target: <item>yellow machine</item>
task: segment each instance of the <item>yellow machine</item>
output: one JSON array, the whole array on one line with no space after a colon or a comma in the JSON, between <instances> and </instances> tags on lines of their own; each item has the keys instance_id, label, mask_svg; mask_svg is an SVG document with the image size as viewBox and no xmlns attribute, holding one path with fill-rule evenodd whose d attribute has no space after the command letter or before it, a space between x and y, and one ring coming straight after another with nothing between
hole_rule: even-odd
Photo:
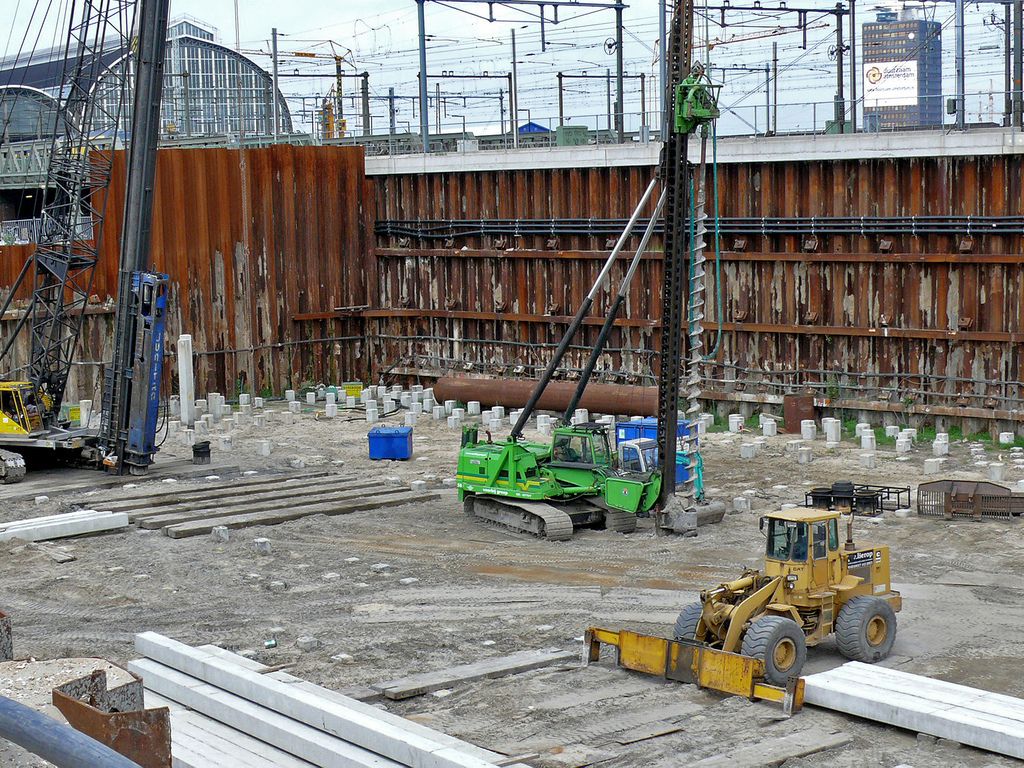
<instances>
[{"instance_id":1,"label":"yellow machine","mask_svg":"<svg viewBox=\"0 0 1024 768\"><path fill-rule=\"evenodd\" d=\"M871 663L889 655L896 635L896 612L902 608L901 595L891 588L888 547L856 546L852 539L852 513L849 517L845 544L839 538L840 511L794 507L761 518L761 528L767 537L765 571L747 570L739 579L702 592L700 601L684 608L676 621L673 639L594 627L586 630L587 662L598 662L602 644L617 648L616 660L620 667L734 695L779 702L788 715L802 707L804 686L800 675L808 649L834 633L839 651L849 659Z\"/></svg>"},{"instance_id":2,"label":"yellow machine","mask_svg":"<svg viewBox=\"0 0 1024 768\"><path fill-rule=\"evenodd\" d=\"M41 408L46 406L41 403L33 386L30 382L8 381L0 381L0 436L22 436L26 437L44 431Z\"/></svg>"},{"instance_id":3,"label":"yellow machine","mask_svg":"<svg viewBox=\"0 0 1024 768\"><path fill-rule=\"evenodd\" d=\"M889 655L896 635L896 613L902 606L900 594L891 588L888 547L856 546L852 539L852 514L845 543L839 541L839 511L796 507L761 517L761 528L767 537L765 571L747 570L739 579L702 592L700 602L684 607L675 624L676 640L689 640L719 650L760 660L764 666L764 679L770 684L785 685L789 679L800 675L808 649L834 633L839 651L849 659L872 663Z\"/></svg>"}]
</instances>

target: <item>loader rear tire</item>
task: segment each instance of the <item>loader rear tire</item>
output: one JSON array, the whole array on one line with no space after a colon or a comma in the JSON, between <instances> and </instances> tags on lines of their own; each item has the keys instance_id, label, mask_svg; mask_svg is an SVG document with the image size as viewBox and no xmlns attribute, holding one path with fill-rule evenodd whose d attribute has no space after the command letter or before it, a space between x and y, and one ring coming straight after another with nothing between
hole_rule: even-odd
<instances>
[{"instance_id":1,"label":"loader rear tire","mask_svg":"<svg viewBox=\"0 0 1024 768\"><path fill-rule=\"evenodd\" d=\"M698 625L702 615L703 607L701 603L694 603L684 607L680 613L674 625L674 638L678 640L695 640Z\"/></svg>"},{"instance_id":2,"label":"loader rear tire","mask_svg":"<svg viewBox=\"0 0 1024 768\"><path fill-rule=\"evenodd\" d=\"M799 625L791 619L777 616L765 616L753 622L744 635L742 642L742 654L762 660L764 664L766 681L772 685L785 686L789 677L798 677L806 660L807 652L805 635Z\"/></svg>"},{"instance_id":3,"label":"loader rear tire","mask_svg":"<svg viewBox=\"0 0 1024 768\"><path fill-rule=\"evenodd\" d=\"M887 657L891 651L895 638L897 626L896 615L889 603L883 599L867 596L854 598L845 604L841 609L836 620L835 631L838 649L848 659L868 663L874 663Z\"/></svg>"}]
</instances>

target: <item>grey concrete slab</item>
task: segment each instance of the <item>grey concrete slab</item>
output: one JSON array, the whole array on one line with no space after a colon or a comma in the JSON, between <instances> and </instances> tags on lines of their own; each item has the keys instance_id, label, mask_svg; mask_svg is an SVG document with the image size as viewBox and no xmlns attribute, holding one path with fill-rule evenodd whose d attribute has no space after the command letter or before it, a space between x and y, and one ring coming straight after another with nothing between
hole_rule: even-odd
<instances>
[{"instance_id":1,"label":"grey concrete slab","mask_svg":"<svg viewBox=\"0 0 1024 768\"><path fill-rule=\"evenodd\" d=\"M149 659L166 665L248 701L281 714L412 768L493 768L495 764L466 754L413 731L406 726L384 721L375 715L360 711L295 686L240 667L217 656L148 631L135 637L136 650Z\"/></svg>"},{"instance_id":2,"label":"grey concrete slab","mask_svg":"<svg viewBox=\"0 0 1024 768\"><path fill-rule=\"evenodd\" d=\"M805 677L805 703L948 739L1024 760L1024 700L892 669L850 661L839 668Z\"/></svg>"},{"instance_id":3,"label":"grey concrete slab","mask_svg":"<svg viewBox=\"0 0 1024 768\"><path fill-rule=\"evenodd\" d=\"M763 740L756 744L745 746L688 764L693 768L761 768L765 766L778 766L790 759L797 758L825 750L844 746L852 741L852 736L845 733L825 733L815 730L805 730L773 739Z\"/></svg>"},{"instance_id":4,"label":"grey concrete slab","mask_svg":"<svg viewBox=\"0 0 1024 768\"><path fill-rule=\"evenodd\" d=\"M143 678L146 688L232 728L251 734L259 734L259 739L281 750L323 768L401 768L401 763L379 755L231 693L148 659L129 662L128 669Z\"/></svg>"},{"instance_id":5,"label":"grey concrete slab","mask_svg":"<svg viewBox=\"0 0 1024 768\"><path fill-rule=\"evenodd\" d=\"M0 542L15 538L30 542L42 541L126 528L129 523L127 514L92 511L24 520L13 523L0 525Z\"/></svg>"}]
</instances>

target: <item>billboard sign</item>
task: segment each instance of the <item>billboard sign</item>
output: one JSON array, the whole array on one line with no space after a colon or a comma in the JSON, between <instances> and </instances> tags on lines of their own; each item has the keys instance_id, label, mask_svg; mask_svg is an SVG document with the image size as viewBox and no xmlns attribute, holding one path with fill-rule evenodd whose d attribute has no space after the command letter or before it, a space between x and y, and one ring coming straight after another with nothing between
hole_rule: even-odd
<instances>
[{"instance_id":1,"label":"billboard sign","mask_svg":"<svg viewBox=\"0 0 1024 768\"><path fill-rule=\"evenodd\" d=\"M865 107L917 106L918 102L918 63L914 61L904 61L900 62L887 62L865 63L864 67L863 90Z\"/></svg>"}]
</instances>

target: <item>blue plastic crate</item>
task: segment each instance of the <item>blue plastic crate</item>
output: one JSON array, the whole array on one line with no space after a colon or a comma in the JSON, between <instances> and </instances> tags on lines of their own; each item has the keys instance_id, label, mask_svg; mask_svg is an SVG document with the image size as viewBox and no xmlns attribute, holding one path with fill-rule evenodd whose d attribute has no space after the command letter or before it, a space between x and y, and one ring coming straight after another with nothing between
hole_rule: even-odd
<instances>
[{"instance_id":1,"label":"blue plastic crate","mask_svg":"<svg viewBox=\"0 0 1024 768\"><path fill-rule=\"evenodd\" d=\"M407 460L412 457L413 449L412 443L413 437L413 428L408 426L398 427L373 427L368 434L369 444L369 459L374 460Z\"/></svg>"},{"instance_id":2,"label":"blue plastic crate","mask_svg":"<svg viewBox=\"0 0 1024 768\"><path fill-rule=\"evenodd\" d=\"M644 438L657 439L657 417L648 417L638 421L617 422L615 431L617 446L621 441ZM680 420L677 425L677 437L684 437L690 435L689 424Z\"/></svg>"}]
</instances>

